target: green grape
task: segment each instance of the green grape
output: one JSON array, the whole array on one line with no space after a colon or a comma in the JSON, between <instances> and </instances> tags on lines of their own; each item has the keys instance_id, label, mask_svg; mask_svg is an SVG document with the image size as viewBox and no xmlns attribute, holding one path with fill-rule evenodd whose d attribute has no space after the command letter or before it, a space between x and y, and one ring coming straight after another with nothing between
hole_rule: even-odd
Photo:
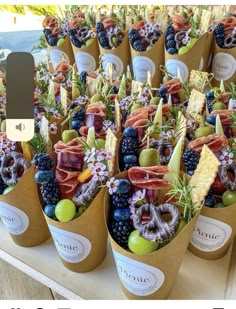
<instances>
[{"instance_id":1,"label":"green grape","mask_svg":"<svg viewBox=\"0 0 236 309\"><path fill-rule=\"evenodd\" d=\"M59 201L56 206L55 211L55 215L57 219L61 222L66 222L71 221L74 217L76 213L76 209L75 205L71 200L67 199L62 199L64 200Z\"/></svg>"}]
</instances>

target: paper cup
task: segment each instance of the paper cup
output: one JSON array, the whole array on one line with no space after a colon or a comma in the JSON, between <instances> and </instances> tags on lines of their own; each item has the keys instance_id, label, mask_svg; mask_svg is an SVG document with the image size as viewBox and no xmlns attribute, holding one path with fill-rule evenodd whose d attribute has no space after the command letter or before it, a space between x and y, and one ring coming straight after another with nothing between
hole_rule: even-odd
<instances>
[{"instance_id":1,"label":"paper cup","mask_svg":"<svg viewBox=\"0 0 236 309\"><path fill-rule=\"evenodd\" d=\"M72 49L70 40L68 36L65 39L65 41L62 45L58 46L52 46L48 45L48 49L51 62L54 69L59 62L63 60L67 60L70 65L72 65L75 63L74 54Z\"/></svg>"},{"instance_id":2,"label":"paper cup","mask_svg":"<svg viewBox=\"0 0 236 309\"><path fill-rule=\"evenodd\" d=\"M139 255L129 252L118 245L113 239L109 233L108 234L112 249L118 275L120 279L122 288L126 296L130 299L139 299L143 300L152 299L166 299L170 293L175 282L176 277L192 234L195 225L199 216L199 212L191 222L187 224L173 240L166 246L152 253ZM106 190L104 202L105 206L105 214L109 213L110 209L109 196L108 190ZM127 178L127 172L122 172L115 177L117 178Z\"/></svg>"},{"instance_id":3,"label":"paper cup","mask_svg":"<svg viewBox=\"0 0 236 309\"><path fill-rule=\"evenodd\" d=\"M184 82L188 80L191 70L202 70L206 64L203 62L207 62L203 59L207 58L207 49L210 54L210 50L209 46L212 39L212 37L210 33L204 33L206 34L202 35L189 51L182 55L177 55L179 54L173 55L169 54L165 48L165 66L168 72L172 73L176 78L178 69L179 68L181 76Z\"/></svg>"},{"instance_id":4,"label":"paper cup","mask_svg":"<svg viewBox=\"0 0 236 309\"><path fill-rule=\"evenodd\" d=\"M227 207L221 208L211 208L204 206L201 211L200 215L193 232L191 241L189 245L189 250L195 255L201 258L211 260L218 259L224 256L227 252L235 236L236 232L236 218L235 214L236 210L236 204Z\"/></svg>"},{"instance_id":5,"label":"paper cup","mask_svg":"<svg viewBox=\"0 0 236 309\"><path fill-rule=\"evenodd\" d=\"M79 73L83 71L86 71L87 73L91 73L95 71L98 68L99 64L99 49L97 39L95 38L91 44L87 47L82 48L78 48L71 43L77 68Z\"/></svg>"},{"instance_id":6,"label":"paper cup","mask_svg":"<svg viewBox=\"0 0 236 309\"><path fill-rule=\"evenodd\" d=\"M31 247L39 245L50 238L50 233L45 220L41 207L40 201L38 197L37 186L34 179L35 171L34 167L30 167L26 173L22 177L13 190L6 194L0 196L0 215L5 226L13 240L18 245L24 247Z\"/></svg>"},{"instance_id":7,"label":"paper cup","mask_svg":"<svg viewBox=\"0 0 236 309\"><path fill-rule=\"evenodd\" d=\"M88 208L80 217L69 222L60 222L53 220L46 216L45 217L55 245L63 265L68 269L72 271L81 273L90 271L96 268L105 258L107 247L107 232L105 223L105 219L103 215L104 188L102 188Z\"/></svg>"},{"instance_id":8,"label":"paper cup","mask_svg":"<svg viewBox=\"0 0 236 309\"><path fill-rule=\"evenodd\" d=\"M213 54L212 61L211 70L214 75L214 79L212 81L212 85L215 86L219 87L220 85L221 80L223 80L228 86L230 82L236 82L236 47L228 49L222 49L221 47L220 49L214 39L213 44Z\"/></svg>"},{"instance_id":9,"label":"paper cup","mask_svg":"<svg viewBox=\"0 0 236 309\"><path fill-rule=\"evenodd\" d=\"M107 71L108 69L109 64L111 63L114 65L114 69L113 73L115 78L122 75L122 74L126 72L126 68L130 63L131 59L129 42L128 38L128 34L126 34L122 42L117 48L113 49L106 49L102 48L100 44L98 43L99 45L100 55L103 55L103 62L102 67L103 65L103 70Z\"/></svg>"},{"instance_id":10,"label":"paper cup","mask_svg":"<svg viewBox=\"0 0 236 309\"><path fill-rule=\"evenodd\" d=\"M210 66L211 68L212 54L213 50L212 46L213 38L214 37L213 32L209 32L208 34L208 38L205 43L203 51L203 55L202 56L203 60L201 64L200 68L202 72L207 72L211 73Z\"/></svg>"},{"instance_id":11,"label":"paper cup","mask_svg":"<svg viewBox=\"0 0 236 309\"><path fill-rule=\"evenodd\" d=\"M164 64L164 35L162 35L151 49L147 51L139 52L135 51L132 47L130 44L130 46L132 61L132 65L134 77L135 80L144 83L147 81L147 76L148 70L151 74L152 78L152 86L155 87L159 87L162 80L162 74L159 68L160 66Z\"/></svg>"}]
</instances>

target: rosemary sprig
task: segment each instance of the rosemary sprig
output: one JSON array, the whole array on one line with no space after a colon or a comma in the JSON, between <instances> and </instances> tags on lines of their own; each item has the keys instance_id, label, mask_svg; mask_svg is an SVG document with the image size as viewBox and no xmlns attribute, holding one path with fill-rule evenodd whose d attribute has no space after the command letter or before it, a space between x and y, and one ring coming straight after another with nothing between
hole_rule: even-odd
<instances>
[{"instance_id":1,"label":"rosemary sprig","mask_svg":"<svg viewBox=\"0 0 236 309\"><path fill-rule=\"evenodd\" d=\"M188 184L188 183L186 178L184 174L182 179L179 175L176 179L174 185L173 183L172 189L166 194L170 196L167 202L177 197L179 199L174 203L177 205L183 208L183 217L187 222L187 223L191 221L198 211L199 211L200 207L196 205L197 204L193 202L191 192L194 187Z\"/></svg>"},{"instance_id":2,"label":"rosemary sprig","mask_svg":"<svg viewBox=\"0 0 236 309\"><path fill-rule=\"evenodd\" d=\"M229 90L230 94L230 96L233 100L236 99L236 84L232 82L231 81L230 85L226 85Z\"/></svg>"},{"instance_id":3,"label":"rosemary sprig","mask_svg":"<svg viewBox=\"0 0 236 309\"><path fill-rule=\"evenodd\" d=\"M48 145L44 137L39 133L38 133L34 135L34 136L31 140L27 142L29 146L30 147L33 154L34 155L38 153L47 153L48 147Z\"/></svg>"}]
</instances>

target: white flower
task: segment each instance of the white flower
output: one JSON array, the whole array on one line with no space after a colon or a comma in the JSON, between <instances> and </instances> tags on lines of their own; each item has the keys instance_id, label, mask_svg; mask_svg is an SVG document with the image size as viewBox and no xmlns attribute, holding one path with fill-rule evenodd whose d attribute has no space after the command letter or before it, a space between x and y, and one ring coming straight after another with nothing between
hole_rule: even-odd
<instances>
[{"instance_id":1,"label":"white flower","mask_svg":"<svg viewBox=\"0 0 236 309\"><path fill-rule=\"evenodd\" d=\"M103 123L103 130L105 131L109 128L113 131L115 131L115 125L112 121L108 120L104 120Z\"/></svg>"},{"instance_id":2,"label":"white flower","mask_svg":"<svg viewBox=\"0 0 236 309\"><path fill-rule=\"evenodd\" d=\"M218 159L221 161L221 165L228 165L233 163L233 160L232 159L234 156L233 152L232 152L230 147L228 145L227 147L220 151L219 151L218 155Z\"/></svg>"},{"instance_id":3,"label":"white flower","mask_svg":"<svg viewBox=\"0 0 236 309\"><path fill-rule=\"evenodd\" d=\"M107 151L104 149L97 149L96 152L96 157L97 161L111 160L111 153Z\"/></svg>"},{"instance_id":4,"label":"white flower","mask_svg":"<svg viewBox=\"0 0 236 309\"><path fill-rule=\"evenodd\" d=\"M109 189L109 194L111 194L111 195L116 192L119 184L119 180L116 180L113 176L111 179L107 181L106 185Z\"/></svg>"},{"instance_id":5,"label":"white flower","mask_svg":"<svg viewBox=\"0 0 236 309\"><path fill-rule=\"evenodd\" d=\"M131 197L128 201L131 205L135 204L134 205L139 202L143 200L145 197L146 193L146 189L142 189L144 190L139 190L134 193L132 197L132 199Z\"/></svg>"},{"instance_id":6,"label":"white flower","mask_svg":"<svg viewBox=\"0 0 236 309\"><path fill-rule=\"evenodd\" d=\"M89 168L91 168L93 177L94 180L98 180L102 182L102 181L106 180L106 178L108 175L108 171L106 169L106 165L100 162L98 162L93 165L91 164Z\"/></svg>"},{"instance_id":7,"label":"white flower","mask_svg":"<svg viewBox=\"0 0 236 309\"><path fill-rule=\"evenodd\" d=\"M88 163L90 162L94 162L95 160L95 156L96 154L94 146L92 149L88 149L85 151L85 155L84 160L85 161Z\"/></svg>"}]
</instances>

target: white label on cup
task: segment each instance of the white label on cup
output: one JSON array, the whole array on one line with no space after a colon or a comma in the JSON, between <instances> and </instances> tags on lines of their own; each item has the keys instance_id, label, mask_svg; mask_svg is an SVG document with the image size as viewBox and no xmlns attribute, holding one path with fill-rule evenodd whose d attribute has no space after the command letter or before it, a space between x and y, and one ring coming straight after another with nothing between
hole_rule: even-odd
<instances>
[{"instance_id":1,"label":"white label on cup","mask_svg":"<svg viewBox=\"0 0 236 309\"><path fill-rule=\"evenodd\" d=\"M27 229L29 225L29 219L27 215L21 210L9 204L0 201L0 214L1 218L9 233L13 235L19 235L24 233Z\"/></svg>"},{"instance_id":2,"label":"white label on cup","mask_svg":"<svg viewBox=\"0 0 236 309\"><path fill-rule=\"evenodd\" d=\"M149 265L136 261L125 256L113 250L114 259L119 277L121 281L126 288L128 290L132 293L139 296L144 296L151 295L161 287L164 281L165 277L162 271Z\"/></svg>"},{"instance_id":3,"label":"white label on cup","mask_svg":"<svg viewBox=\"0 0 236 309\"><path fill-rule=\"evenodd\" d=\"M191 243L193 246L202 251L209 252L215 251L223 247L230 237L232 233L232 231L231 227L227 224L223 222L207 217L200 215L193 232Z\"/></svg>"},{"instance_id":4,"label":"white label on cup","mask_svg":"<svg viewBox=\"0 0 236 309\"><path fill-rule=\"evenodd\" d=\"M204 65L204 61L203 57L201 57L198 69L199 70L201 71L202 70Z\"/></svg>"},{"instance_id":5,"label":"white label on cup","mask_svg":"<svg viewBox=\"0 0 236 309\"><path fill-rule=\"evenodd\" d=\"M132 63L135 80L136 80L143 83L146 82L147 78L147 74L148 70L150 72L152 77L155 75L155 65L153 61L149 58L144 56L136 56L135 58L134 56Z\"/></svg>"},{"instance_id":6,"label":"white label on cup","mask_svg":"<svg viewBox=\"0 0 236 309\"><path fill-rule=\"evenodd\" d=\"M219 81L222 80L227 80L232 77L235 73L236 67L236 61L234 57L232 55L225 53L219 52L221 53L218 53L214 56L212 66L212 71L214 75L214 78Z\"/></svg>"},{"instance_id":7,"label":"white label on cup","mask_svg":"<svg viewBox=\"0 0 236 309\"><path fill-rule=\"evenodd\" d=\"M118 76L122 75L123 71L123 63L121 59L117 56L112 54L104 54L102 58L103 59L102 64L103 70L107 72L108 72L109 64L113 63L112 64L114 65L113 72L113 79L114 79Z\"/></svg>"},{"instance_id":8,"label":"white label on cup","mask_svg":"<svg viewBox=\"0 0 236 309\"><path fill-rule=\"evenodd\" d=\"M89 254L91 250L91 244L89 240L83 236L58 228L49 224L50 225L48 225L58 253L61 257L61 258L70 263L75 263L83 261Z\"/></svg>"},{"instance_id":9,"label":"white label on cup","mask_svg":"<svg viewBox=\"0 0 236 309\"><path fill-rule=\"evenodd\" d=\"M69 64L69 58L68 55L64 52L60 50L56 49L52 49L51 51L50 49L50 57L53 67L55 68L58 63L63 60L64 60L68 61Z\"/></svg>"},{"instance_id":10,"label":"white label on cup","mask_svg":"<svg viewBox=\"0 0 236 309\"><path fill-rule=\"evenodd\" d=\"M79 72L81 72L85 71L88 73L94 72L96 68L96 62L93 56L86 52L78 51L80 52L77 52L75 57L76 61L76 64Z\"/></svg>"},{"instance_id":11,"label":"white label on cup","mask_svg":"<svg viewBox=\"0 0 236 309\"><path fill-rule=\"evenodd\" d=\"M168 72L169 72L175 76L176 78L177 76L178 68L179 68L181 76L184 82L187 81L189 73L188 66L187 68L186 64L179 60L174 59L170 59L165 62L165 66Z\"/></svg>"}]
</instances>

